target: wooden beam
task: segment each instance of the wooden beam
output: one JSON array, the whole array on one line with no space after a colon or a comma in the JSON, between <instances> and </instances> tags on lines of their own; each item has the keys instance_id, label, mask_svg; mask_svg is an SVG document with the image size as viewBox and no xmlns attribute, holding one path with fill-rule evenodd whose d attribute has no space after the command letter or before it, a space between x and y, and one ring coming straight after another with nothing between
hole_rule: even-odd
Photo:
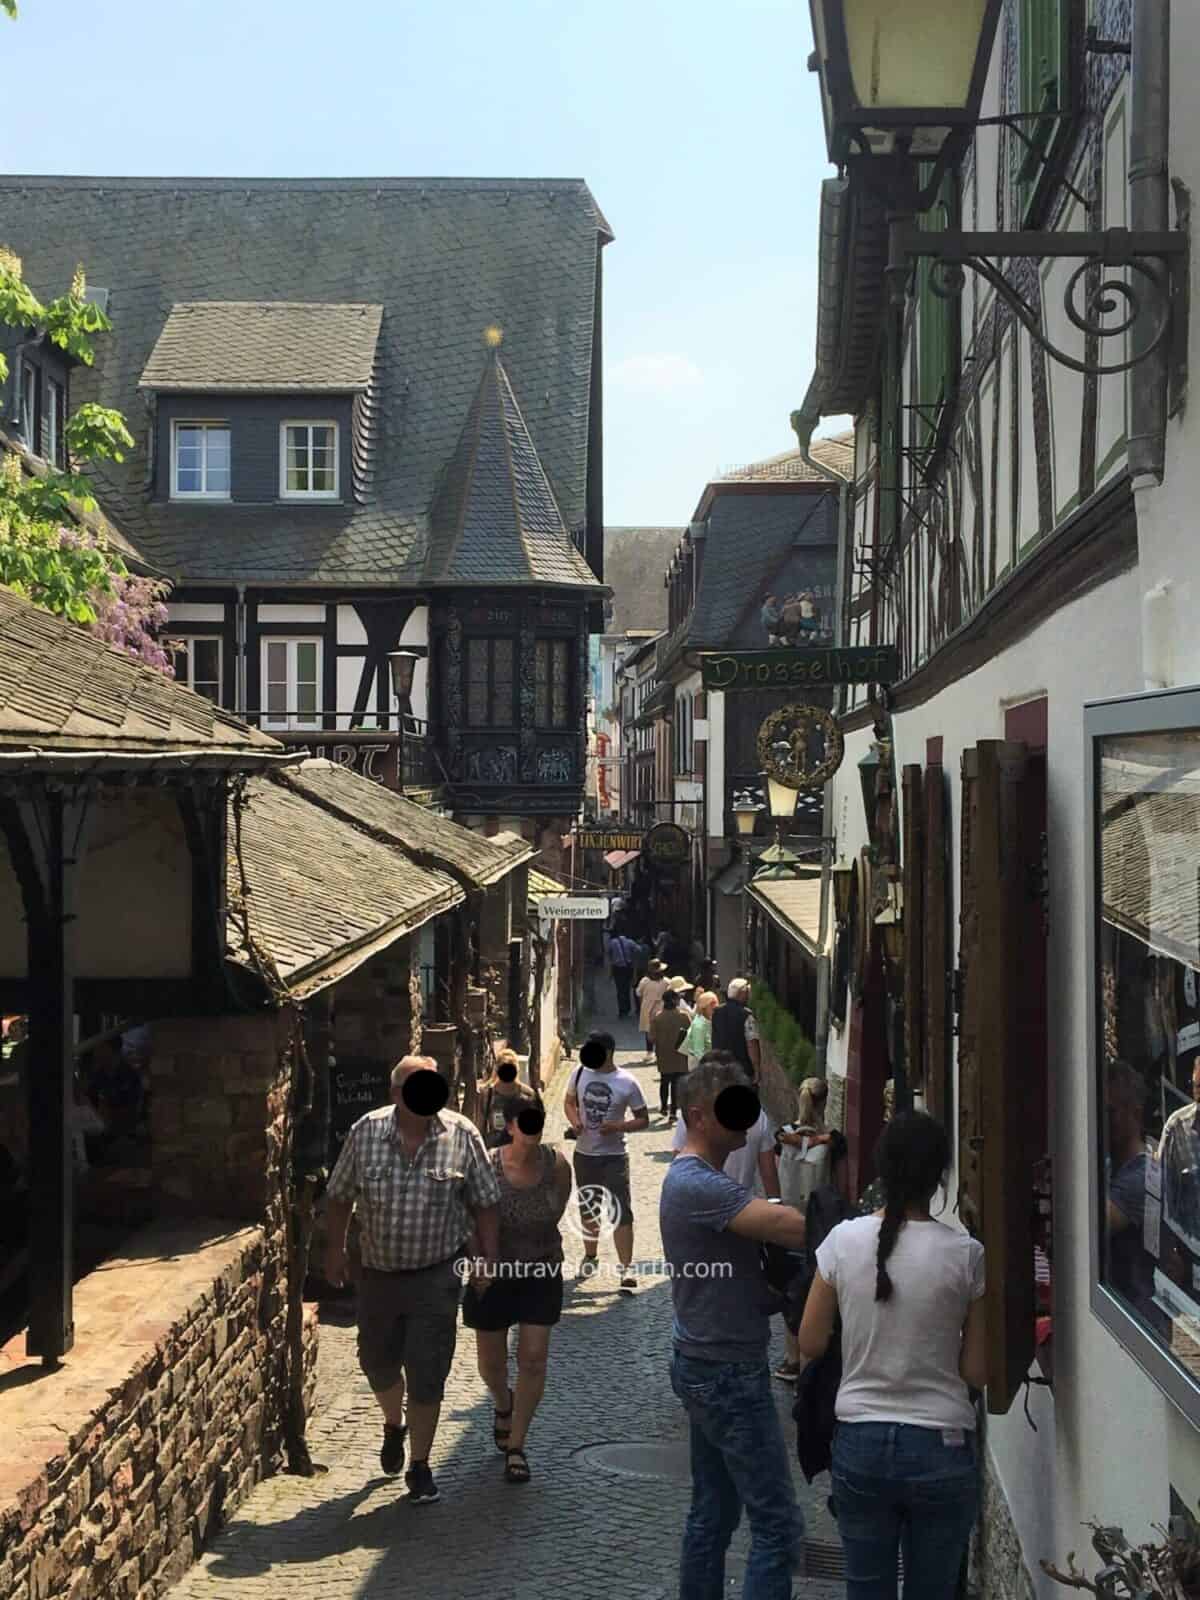
<instances>
[{"instance_id":1,"label":"wooden beam","mask_svg":"<svg viewBox=\"0 0 1200 1600\"><path fill-rule=\"evenodd\" d=\"M84 849L88 793L48 784L37 787L28 800L3 802L0 819L25 905L28 947L30 1224L29 1239L29 1319L25 1352L53 1365L73 1347L74 1109L74 956L77 882Z\"/></svg>"}]
</instances>

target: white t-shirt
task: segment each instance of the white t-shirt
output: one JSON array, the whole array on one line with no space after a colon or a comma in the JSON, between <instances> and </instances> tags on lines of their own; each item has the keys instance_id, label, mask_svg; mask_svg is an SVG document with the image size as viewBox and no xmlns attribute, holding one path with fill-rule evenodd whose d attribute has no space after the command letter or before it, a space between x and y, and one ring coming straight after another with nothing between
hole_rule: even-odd
<instances>
[{"instance_id":1,"label":"white t-shirt","mask_svg":"<svg viewBox=\"0 0 1200 1600\"><path fill-rule=\"evenodd\" d=\"M890 1301L875 1301L876 1263L881 1218L872 1216L843 1222L833 1229L817 1250L817 1266L823 1279L836 1289L841 1317L843 1374L835 1406L839 1422L886 1422L941 1429L975 1429L975 1415L959 1370L962 1328L971 1302L985 1293L984 1247L966 1233L936 1221L904 1223L886 1266L894 1288Z\"/></svg>"},{"instance_id":2,"label":"white t-shirt","mask_svg":"<svg viewBox=\"0 0 1200 1600\"><path fill-rule=\"evenodd\" d=\"M632 1111L642 1110L646 1103L638 1080L628 1071L618 1068L608 1072L600 1072L583 1066L573 1073L567 1087L577 1095L583 1126L576 1143L577 1152L586 1155L624 1155L626 1148L625 1136L621 1134L600 1135L598 1130L604 1122L622 1120Z\"/></svg>"},{"instance_id":3,"label":"white t-shirt","mask_svg":"<svg viewBox=\"0 0 1200 1600\"><path fill-rule=\"evenodd\" d=\"M758 1171L758 1158L764 1152L773 1148L774 1134L764 1110L758 1120L747 1132L745 1146L730 1153L722 1167L726 1175L753 1193L763 1193ZM687 1139L687 1127L681 1117L676 1125L672 1145L675 1151L682 1149Z\"/></svg>"}]
</instances>

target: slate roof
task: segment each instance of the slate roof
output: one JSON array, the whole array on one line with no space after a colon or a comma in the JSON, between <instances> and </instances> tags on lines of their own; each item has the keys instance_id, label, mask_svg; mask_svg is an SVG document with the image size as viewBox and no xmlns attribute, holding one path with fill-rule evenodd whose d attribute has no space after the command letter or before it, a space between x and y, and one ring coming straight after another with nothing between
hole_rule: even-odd
<instances>
[{"instance_id":1,"label":"slate roof","mask_svg":"<svg viewBox=\"0 0 1200 1600\"><path fill-rule=\"evenodd\" d=\"M587 526L587 477L598 250L612 233L581 180L417 179L306 180L34 177L0 179L0 238L22 255L28 281L37 292L55 293L83 259L91 282L109 287L113 331L100 342L95 368L75 374L72 398L118 407L130 421L139 443L125 463L96 469L97 497L146 557L173 575L191 581L390 586L427 584L431 507L479 385L486 328L497 324L504 331L504 363L563 524L575 536ZM146 495L148 425L138 383L174 306L197 302L266 302L380 305L378 443L369 502L317 508L288 503L260 508L151 503Z\"/></svg>"},{"instance_id":2,"label":"slate roof","mask_svg":"<svg viewBox=\"0 0 1200 1600\"><path fill-rule=\"evenodd\" d=\"M342 818L401 848L445 864L468 880L472 888L482 888L498 881L533 854L533 846L522 840L500 843L465 828L380 785L326 759L310 759L279 774L280 781L308 801L315 802Z\"/></svg>"},{"instance_id":3,"label":"slate roof","mask_svg":"<svg viewBox=\"0 0 1200 1600\"><path fill-rule=\"evenodd\" d=\"M604 580L612 590L612 599L607 610L606 632L616 634L650 629L657 632L666 628L668 617L668 596L663 576L685 530L681 527L650 527L606 526L604 533Z\"/></svg>"},{"instance_id":4,"label":"slate roof","mask_svg":"<svg viewBox=\"0 0 1200 1600\"><path fill-rule=\"evenodd\" d=\"M800 492L783 482L773 494L755 485L753 492L741 494L734 485L711 501L696 601L687 622L677 631L688 648L765 648L767 642L760 623L761 601L767 592L786 594L811 586L831 586L835 583L838 496L835 484L825 483L826 493Z\"/></svg>"},{"instance_id":5,"label":"slate roof","mask_svg":"<svg viewBox=\"0 0 1200 1600\"><path fill-rule=\"evenodd\" d=\"M160 391L325 392L347 393L365 390L370 382L383 313L380 305L248 301L236 302L209 301L174 304L142 374L139 387Z\"/></svg>"},{"instance_id":6,"label":"slate roof","mask_svg":"<svg viewBox=\"0 0 1200 1600\"><path fill-rule=\"evenodd\" d=\"M0 587L0 750L57 754L99 753L113 759L141 752L165 756L194 752L201 758L257 758L261 764L284 751L278 741L240 722L229 713L124 652Z\"/></svg>"},{"instance_id":7,"label":"slate roof","mask_svg":"<svg viewBox=\"0 0 1200 1600\"><path fill-rule=\"evenodd\" d=\"M463 900L464 894L450 876L416 863L399 848L375 838L309 800L298 786L278 781L277 777L254 777L246 783L247 804L241 814L241 853L249 890L247 902L251 939L272 958L290 987L301 996L332 982L396 939ZM243 943L241 917L235 909L229 916L229 958L254 970L253 958ZM239 883L232 804L228 832L231 886ZM370 787L378 787L348 772L346 779Z\"/></svg>"},{"instance_id":8,"label":"slate roof","mask_svg":"<svg viewBox=\"0 0 1200 1600\"><path fill-rule=\"evenodd\" d=\"M450 584L527 585L531 582L601 587L569 535L498 352L493 350L486 362L455 451L433 501L428 572L430 580Z\"/></svg>"}]
</instances>

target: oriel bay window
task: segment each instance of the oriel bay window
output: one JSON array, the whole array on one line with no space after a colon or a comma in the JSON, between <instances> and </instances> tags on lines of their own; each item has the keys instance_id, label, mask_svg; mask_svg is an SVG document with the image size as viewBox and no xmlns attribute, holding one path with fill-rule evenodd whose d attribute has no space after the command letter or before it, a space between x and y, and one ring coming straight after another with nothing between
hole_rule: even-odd
<instances>
[{"instance_id":1,"label":"oriel bay window","mask_svg":"<svg viewBox=\"0 0 1200 1600\"><path fill-rule=\"evenodd\" d=\"M479 728L512 728L515 723L515 680L514 665L515 641L510 637L469 638L466 645L467 667L467 726Z\"/></svg>"},{"instance_id":2,"label":"oriel bay window","mask_svg":"<svg viewBox=\"0 0 1200 1600\"><path fill-rule=\"evenodd\" d=\"M231 483L231 450L229 425L222 421L181 421L175 423L172 432L171 498L229 498Z\"/></svg>"},{"instance_id":3,"label":"oriel bay window","mask_svg":"<svg viewBox=\"0 0 1200 1600\"><path fill-rule=\"evenodd\" d=\"M569 640L541 638L535 642L535 724L540 728L562 729L570 724L570 670L571 646Z\"/></svg>"},{"instance_id":4,"label":"oriel bay window","mask_svg":"<svg viewBox=\"0 0 1200 1600\"><path fill-rule=\"evenodd\" d=\"M281 428L281 476L280 493L283 498L334 499L338 497L338 430L335 422L287 422Z\"/></svg>"},{"instance_id":5,"label":"oriel bay window","mask_svg":"<svg viewBox=\"0 0 1200 1600\"><path fill-rule=\"evenodd\" d=\"M217 637L190 636L175 640L175 679L217 704L221 704L222 684L221 639Z\"/></svg>"},{"instance_id":6,"label":"oriel bay window","mask_svg":"<svg viewBox=\"0 0 1200 1600\"><path fill-rule=\"evenodd\" d=\"M314 728L320 723L321 640L301 638L268 638L262 642L262 727L273 729Z\"/></svg>"}]
</instances>

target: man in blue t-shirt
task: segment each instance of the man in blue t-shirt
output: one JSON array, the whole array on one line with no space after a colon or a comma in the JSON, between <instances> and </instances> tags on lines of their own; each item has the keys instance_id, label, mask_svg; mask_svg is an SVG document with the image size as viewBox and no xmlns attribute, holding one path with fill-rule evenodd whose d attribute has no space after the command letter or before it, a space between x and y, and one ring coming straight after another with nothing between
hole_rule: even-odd
<instances>
[{"instance_id":1,"label":"man in blue t-shirt","mask_svg":"<svg viewBox=\"0 0 1200 1600\"><path fill-rule=\"evenodd\" d=\"M724 1558L744 1505L752 1535L743 1593L758 1600L787 1600L804 1525L795 1502L790 1461L773 1398L767 1359L771 1298L760 1261L760 1244L770 1242L795 1250L804 1247L804 1218L796 1209L755 1197L721 1170L728 1155L741 1147L760 1112L757 1096L740 1066L704 1060L681 1081L680 1106L688 1138L669 1168L661 1193L660 1220L665 1255L671 1269L674 1308L672 1386L690 1419L693 1492L681 1556L680 1600L705 1600L724 1592Z\"/></svg>"}]
</instances>

